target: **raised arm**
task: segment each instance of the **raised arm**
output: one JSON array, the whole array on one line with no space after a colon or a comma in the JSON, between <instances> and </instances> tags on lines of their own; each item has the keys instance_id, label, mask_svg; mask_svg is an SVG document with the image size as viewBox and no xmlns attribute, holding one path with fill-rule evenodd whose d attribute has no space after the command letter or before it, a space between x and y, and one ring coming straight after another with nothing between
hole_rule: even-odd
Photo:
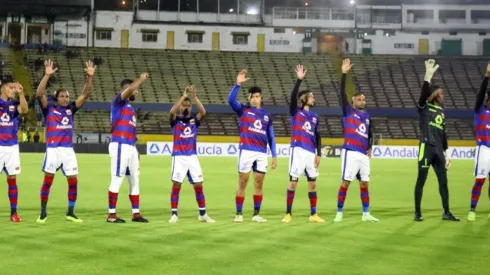
<instances>
[{"instance_id":1,"label":"raised arm","mask_svg":"<svg viewBox=\"0 0 490 275\"><path fill-rule=\"evenodd\" d=\"M424 81L418 103L418 107L420 108L424 108L426 104L427 100L430 96L430 83L433 76L439 67L439 65L436 65L435 60L431 59L425 61L425 66L426 70L425 74Z\"/></svg>"},{"instance_id":2,"label":"raised arm","mask_svg":"<svg viewBox=\"0 0 490 275\"><path fill-rule=\"evenodd\" d=\"M481 84L479 92L478 92L474 109L475 113L476 112L481 108L484 102L485 95L487 90L488 83L490 75L490 62L489 62L486 69L486 73L484 78Z\"/></svg>"},{"instance_id":3,"label":"raised arm","mask_svg":"<svg viewBox=\"0 0 490 275\"><path fill-rule=\"evenodd\" d=\"M138 90L137 90L143 82L149 78L149 74L145 72L146 73L142 73L139 78L135 80L132 84L123 91L121 95L121 99L124 100L130 97L131 95L139 93L138 92Z\"/></svg>"},{"instance_id":4,"label":"raised arm","mask_svg":"<svg viewBox=\"0 0 490 275\"><path fill-rule=\"evenodd\" d=\"M96 66L91 62L93 61L87 61L85 70L86 74L86 78L85 85L81 94L77 99L75 103L75 105L77 109L81 108L89 97L92 91L92 80L94 73L95 75Z\"/></svg>"},{"instance_id":5,"label":"raised arm","mask_svg":"<svg viewBox=\"0 0 490 275\"><path fill-rule=\"evenodd\" d=\"M23 89L23 87L20 83L16 83L14 84L15 92L18 94L19 98L19 105L17 108L18 113L21 114L26 114L28 111L28 104L25 97Z\"/></svg>"},{"instance_id":6,"label":"raised arm","mask_svg":"<svg viewBox=\"0 0 490 275\"><path fill-rule=\"evenodd\" d=\"M59 68L53 68L54 63L50 60L46 60L44 63L45 67L45 74L37 89L36 95L39 100L40 106L42 110L46 109L48 105L48 101L46 96L45 93L46 88L50 78L58 69Z\"/></svg>"},{"instance_id":7,"label":"raised arm","mask_svg":"<svg viewBox=\"0 0 490 275\"><path fill-rule=\"evenodd\" d=\"M228 97L228 103L236 113L241 114L242 110L242 104L237 100L237 96L239 91L242 84L248 80L250 78L246 78L247 72L248 74L247 70L241 70L237 77L236 83L230 92L230 93Z\"/></svg>"},{"instance_id":8,"label":"raised arm","mask_svg":"<svg viewBox=\"0 0 490 275\"><path fill-rule=\"evenodd\" d=\"M194 101L198 109L197 120L201 121L200 120L205 117L206 113L206 111L203 105L198 98L196 94L196 89L194 85L193 85L189 87L189 91L188 91L193 101Z\"/></svg>"},{"instance_id":9,"label":"raised arm","mask_svg":"<svg viewBox=\"0 0 490 275\"><path fill-rule=\"evenodd\" d=\"M340 89L341 89L340 94L341 103L342 107L343 115L347 116L351 107L350 103L349 103L346 91L346 81L347 73L351 70L352 66L350 59L345 59L344 61L343 59L342 69L342 73Z\"/></svg>"},{"instance_id":10,"label":"raised arm","mask_svg":"<svg viewBox=\"0 0 490 275\"><path fill-rule=\"evenodd\" d=\"M298 107L298 98L299 88L301 84L302 81L306 75L307 70L305 69L304 69L303 65L300 64L296 66L296 73L297 79L294 87L291 93L290 103L289 108L290 106L290 115L293 116L296 114Z\"/></svg>"}]
</instances>

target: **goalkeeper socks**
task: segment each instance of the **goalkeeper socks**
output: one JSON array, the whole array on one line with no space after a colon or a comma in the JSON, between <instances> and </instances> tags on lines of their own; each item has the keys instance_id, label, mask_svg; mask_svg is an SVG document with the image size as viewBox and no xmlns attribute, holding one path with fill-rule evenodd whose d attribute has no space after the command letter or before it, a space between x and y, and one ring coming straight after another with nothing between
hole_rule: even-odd
<instances>
[{"instance_id":1,"label":"goalkeeper socks","mask_svg":"<svg viewBox=\"0 0 490 275\"><path fill-rule=\"evenodd\" d=\"M135 194L137 195L129 195L129 197L131 204L132 208L132 212L133 214L140 213L139 206L139 194Z\"/></svg>"},{"instance_id":2,"label":"goalkeeper socks","mask_svg":"<svg viewBox=\"0 0 490 275\"><path fill-rule=\"evenodd\" d=\"M316 213L317 196L317 192L316 191L314 192L308 192L308 195L310 203L310 211L311 215L315 215Z\"/></svg>"},{"instance_id":3,"label":"goalkeeper socks","mask_svg":"<svg viewBox=\"0 0 490 275\"><path fill-rule=\"evenodd\" d=\"M254 216L259 215L262 201L263 197L262 195L255 195L253 196L254 206Z\"/></svg>"},{"instance_id":4,"label":"goalkeeper socks","mask_svg":"<svg viewBox=\"0 0 490 275\"><path fill-rule=\"evenodd\" d=\"M200 186L194 186L195 195L199 210L199 212L200 216L204 216L206 214L205 197L203 191L203 187L202 185Z\"/></svg>"},{"instance_id":5,"label":"goalkeeper socks","mask_svg":"<svg viewBox=\"0 0 490 275\"><path fill-rule=\"evenodd\" d=\"M40 196L41 200L41 216L45 216L46 214L46 212L47 204L50 192L50 189L53 183L54 178L54 174L53 176L49 176L45 175L42 187L41 188Z\"/></svg>"},{"instance_id":6,"label":"goalkeeper socks","mask_svg":"<svg viewBox=\"0 0 490 275\"><path fill-rule=\"evenodd\" d=\"M74 209L77 198L77 190L78 182L77 178L69 178L67 179L68 183L68 214L73 214L73 209Z\"/></svg>"},{"instance_id":7,"label":"goalkeeper socks","mask_svg":"<svg viewBox=\"0 0 490 275\"><path fill-rule=\"evenodd\" d=\"M472 191L471 202L470 211L475 211L481 192L481 190L485 182L485 178L476 178L475 181Z\"/></svg>"},{"instance_id":8,"label":"goalkeeper socks","mask_svg":"<svg viewBox=\"0 0 490 275\"><path fill-rule=\"evenodd\" d=\"M369 213L370 199L369 194L368 187L367 185L363 187L361 185L360 190L360 194L362 203L363 213Z\"/></svg>"},{"instance_id":9,"label":"goalkeeper socks","mask_svg":"<svg viewBox=\"0 0 490 275\"><path fill-rule=\"evenodd\" d=\"M108 195L109 213L111 214L115 214L116 212L116 208L118 197L118 193L113 193L115 192L108 191Z\"/></svg>"},{"instance_id":10,"label":"goalkeeper socks","mask_svg":"<svg viewBox=\"0 0 490 275\"><path fill-rule=\"evenodd\" d=\"M179 195L181 188L180 186L173 186L172 188L170 201L171 205L172 216L173 215L178 215L177 211L178 207L179 199Z\"/></svg>"},{"instance_id":11,"label":"goalkeeper socks","mask_svg":"<svg viewBox=\"0 0 490 275\"><path fill-rule=\"evenodd\" d=\"M15 214L17 211L17 204L18 194L18 190L16 182L16 178L7 178L8 188L8 193L10 204L11 211L11 215Z\"/></svg>"},{"instance_id":12,"label":"goalkeeper socks","mask_svg":"<svg viewBox=\"0 0 490 275\"><path fill-rule=\"evenodd\" d=\"M347 192L348 189L342 185L341 185L338 192L338 202L337 204L338 208L337 212L340 213L344 212L343 211L344 203L346 198Z\"/></svg>"},{"instance_id":13,"label":"goalkeeper socks","mask_svg":"<svg viewBox=\"0 0 490 275\"><path fill-rule=\"evenodd\" d=\"M242 215L242 210L244 201L244 197L237 196L235 197L236 205L236 215Z\"/></svg>"},{"instance_id":14,"label":"goalkeeper socks","mask_svg":"<svg viewBox=\"0 0 490 275\"><path fill-rule=\"evenodd\" d=\"M415 207L415 213L420 214L421 214L421 202L423 193L423 189L427 178L428 173L428 169L419 169L414 193Z\"/></svg>"},{"instance_id":15,"label":"goalkeeper socks","mask_svg":"<svg viewBox=\"0 0 490 275\"><path fill-rule=\"evenodd\" d=\"M292 190L288 189L287 192L287 205L286 214L292 214L292 207L294 199L295 194L295 190Z\"/></svg>"}]
</instances>

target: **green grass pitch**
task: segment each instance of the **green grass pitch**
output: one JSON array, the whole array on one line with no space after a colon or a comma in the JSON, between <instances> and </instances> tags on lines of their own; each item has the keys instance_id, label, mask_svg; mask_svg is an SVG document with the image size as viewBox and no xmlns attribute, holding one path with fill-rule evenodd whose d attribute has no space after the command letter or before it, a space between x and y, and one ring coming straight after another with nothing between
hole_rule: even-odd
<instances>
[{"instance_id":1,"label":"green grass pitch","mask_svg":"<svg viewBox=\"0 0 490 275\"><path fill-rule=\"evenodd\" d=\"M424 223L413 223L413 189L416 176L416 160L373 160L370 190L372 214L380 219L380 223L362 223L358 183L353 183L348 193L343 223L332 223L336 210L336 199L340 178L340 159L323 159L318 180L318 213L328 221L324 224L312 224L308 222L309 206L304 178L300 181L293 207L293 220L291 224L281 224L285 208L285 196L288 180L287 171L288 159L279 159L278 169L267 173L261 214L269 220L264 225L250 222L252 210L252 186L249 187L244 207L246 221L242 224L233 224L235 208L234 193L237 184L236 159L201 157L205 180L205 192L208 212L217 222L213 224L197 223L197 207L192 188L186 183L181 192L178 224L169 225L170 157L141 156L141 211L150 220L150 224L109 224L105 222L107 203L107 190L110 180L110 160L108 155L78 155L80 175L76 213L85 223L75 224L63 220L67 204L67 183L61 173L57 173L48 204L49 217L45 225L35 224L39 211L39 193L43 176L40 170L43 158L43 154L22 154L22 173L19 177L19 212L23 220L20 224L9 223L9 208L6 183L0 203L0 275L111 274L282 274L489 274L490 228L487 184L483 188L476 222L470 223L466 221L473 181L473 161L454 161L449 171L449 178L452 212L463 220L459 223L441 221L441 206L435 175L431 173L425 188L423 203ZM130 220L130 207L126 180L119 196L118 215Z\"/></svg>"}]
</instances>

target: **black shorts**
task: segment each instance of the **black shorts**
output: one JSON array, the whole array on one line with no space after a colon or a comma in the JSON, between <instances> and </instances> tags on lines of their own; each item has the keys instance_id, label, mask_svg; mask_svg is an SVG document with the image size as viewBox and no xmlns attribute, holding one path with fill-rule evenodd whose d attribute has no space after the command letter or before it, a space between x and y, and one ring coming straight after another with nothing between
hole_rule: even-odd
<instances>
[{"instance_id":1,"label":"black shorts","mask_svg":"<svg viewBox=\"0 0 490 275\"><path fill-rule=\"evenodd\" d=\"M444 149L441 147L431 145L423 143L419 144L418 167L420 169L428 169L431 165L435 169L445 169L445 162L446 162L444 153Z\"/></svg>"}]
</instances>

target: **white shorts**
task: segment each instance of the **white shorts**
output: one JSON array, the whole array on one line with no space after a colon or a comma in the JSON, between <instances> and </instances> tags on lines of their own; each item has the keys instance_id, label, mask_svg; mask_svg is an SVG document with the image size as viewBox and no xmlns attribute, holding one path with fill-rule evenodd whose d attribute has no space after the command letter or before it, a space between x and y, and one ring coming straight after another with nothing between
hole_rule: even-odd
<instances>
[{"instance_id":1,"label":"white shorts","mask_svg":"<svg viewBox=\"0 0 490 275\"><path fill-rule=\"evenodd\" d=\"M75 153L73 148L67 147L48 147L46 151L43 166L41 171L48 173L55 174L57 170L61 169L65 176L73 176L78 174L78 165Z\"/></svg>"},{"instance_id":2,"label":"white shorts","mask_svg":"<svg viewBox=\"0 0 490 275\"><path fill-rule=\"evenodd\" d=\"M346 181L352 181L356 179L363 181L368 182L370 178L370 160L368 156L359 152L350 150L342 149L342 155L341 153L342 163L341 167L342 171L342 179Z\"/></svg>"},{"instance_id":3,"label":"white shorts","mask_svg":"<svg viewBox=\"0 0 490 275\"><path fill-rule=\"evenodd\" d=\"M292 178L298 178L304 173L306 177L311 178L315 178L319 176L318 168L315 168L315 159L316 155L315 154L304 149L300 147L293 147L291 153L289 164L289 173Z\"/></svg>"},{"instance_id":4,"label":"white shorts","mask_svg":"<svg viewBox=\"0 0 490 275\"><path fill-rule=\"evenodd\" d=\"M3 170L9 176L13 175L17 175L20 174L21 170L20 165L20 159L19 146L17 145L13 145L11 146L0 146L0 165L1 169L0 174Z\"/></svg>"},{"instance_id":5,"label":"white shorts","mask_svg":"<svg viewBox=\"0 0 490 275\"><path fill-rule=\"evenodd\" d=\"M172 167L171 180L179 183L183 182L186 176L188 177L188 181L192 184L196 182L203 182L203 178L202 171L199 160L198 161L197 155L193 155L189 156L172 156Z\"/></svg>"},{"instance_id":6,"label":"white shorts","mask_svg":"<svg viewBox=\"0 0 490 275\"><path fill-rule=\"evenodd\" d=\"M248 173L252 171L266 174L268 166L268 158L266 153L259 152L247 150L240 150L238 161L238 173Z\"/></svg>"},{"instance_id":7,"label":"white shorts","mask_svg":"<svg viewBox=\"0 0 490 275\"><path fill-rule=\"evenodd\" d=\"M479 179L486 178L490 173L490 148L486 146L482 145L476 147L475 158L475 163L474 176Z\"/></svg>"},{"instance_id":8,"label":"white shorts","mask_svg":"<svg viewBox=\"0 0 490 275\"><path fill-rule=\"evenodd\" d=\"M115 176L122 177L126 175L130 175L139 176L139 155L136 147L131 145L115 142L110 142L109 145L109 154L111 158L111 175Z\"/></svg>"}]
</instances>

